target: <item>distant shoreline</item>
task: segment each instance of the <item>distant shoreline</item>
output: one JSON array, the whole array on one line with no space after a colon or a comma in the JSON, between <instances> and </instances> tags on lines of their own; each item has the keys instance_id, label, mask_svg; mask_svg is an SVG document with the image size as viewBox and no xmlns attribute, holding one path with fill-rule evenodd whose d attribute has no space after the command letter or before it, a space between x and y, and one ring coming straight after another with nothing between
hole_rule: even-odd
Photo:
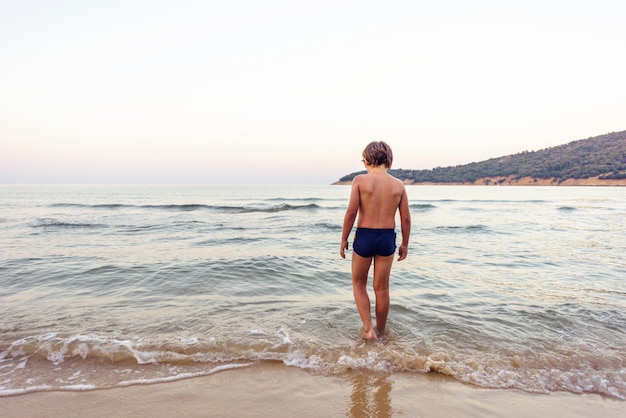
<instances>
[{"instance_id":1,"label":"distant shoreline","mask_svg":"<svg viewBox=\"0 0 626 418\"><path fill-rule=\"evenodd\" d=\"M525 177L517 179L513 176L506 177L501 176L499 177L480 178L473 182L415 182L411 180L404 180L405 185L461 185L474 186L478 185L483 186L487 185L490 186L626 186L626 179L609 179L603 180L598 177L594 177L583 179L578 179L572 178L561 181L553 178L549 179L537 179L530 177ZM334 185L350 185L352 181L338 181L331 184Z\"/></svg>"}]
</instances>

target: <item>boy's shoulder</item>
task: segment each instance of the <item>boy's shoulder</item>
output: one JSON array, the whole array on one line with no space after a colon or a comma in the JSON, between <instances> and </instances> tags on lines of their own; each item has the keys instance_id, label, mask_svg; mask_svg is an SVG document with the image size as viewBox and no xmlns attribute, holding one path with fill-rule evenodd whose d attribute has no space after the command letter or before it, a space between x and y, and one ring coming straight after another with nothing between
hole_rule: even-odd
<instances>
[{"instance_id":1,"label":"boy's shoulder","mask_svg":"<svg viewBox=\"0 0 626 418\"><path fill-rule=\"evenodd\" d=\"M389 175L395 182L399 183L403 188L405 185L404 181L403 181L400 179L394 176L392 176L391 174Z\"/></svg>"},{"instance_id":2,"label":"boy's shoulder","mask_svg":"<svg viewBox=\"0 0 626 418\"><path fill-rule=\"evenodd\" d=\"M388 173L384 177L378 174L364 173L365 174L360 174L354 177L351 184L367 184L376 182L381 181L385 182L391 185L392 184L404 188L404 182Z\"/></svg>"},{"instance_id":3,"label":"boy's shoulder","mask_svg":"<svg viewBox=\"0 0 626 418\"><path fill-rule=\"evenodd\" d=\"M355 176L352 181L353 184L357 184L361 182L367 181L368 179L369 174L368 173L364 173Z\"/></svg>"}]
</instances>

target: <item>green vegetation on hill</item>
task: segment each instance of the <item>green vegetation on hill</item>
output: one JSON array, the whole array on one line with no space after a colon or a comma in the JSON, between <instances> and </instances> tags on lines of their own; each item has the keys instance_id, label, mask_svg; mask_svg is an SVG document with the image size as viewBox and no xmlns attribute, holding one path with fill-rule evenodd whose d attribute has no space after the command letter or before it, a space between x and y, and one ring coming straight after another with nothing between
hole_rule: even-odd
<instances>
[{"instance_id":1,"label":"green vegetation on hill","mask_svg":"<svg viewBox=\"0 0 626 418\"><path fill-rule=\"evenodd\" d=\"M569 179L583 179L600 176L601 179L626 179L626 131L621 131L582 140L574 141L567 144L536 151L527 151L516 154L463 165L447 167L438 167L428 170L417 170L393 169L388 172L401 180L411 181L415 183L427 182L440 183L472 183L479 179L497 177L512 177L519 179L526 177L531 177L537 179L554 179L559 182ZM344 182L350 181L357 175L366 171L360 171L342 177L339 181Z\"/></svg>"}]
</instances>

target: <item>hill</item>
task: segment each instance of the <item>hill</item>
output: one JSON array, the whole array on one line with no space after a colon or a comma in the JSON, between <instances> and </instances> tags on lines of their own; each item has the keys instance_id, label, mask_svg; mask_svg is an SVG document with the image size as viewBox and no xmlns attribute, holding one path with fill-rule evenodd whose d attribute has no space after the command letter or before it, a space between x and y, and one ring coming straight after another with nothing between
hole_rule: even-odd
<instances>
[{"instance_id":1,"label":"hill","mask_svg":"<svg viewBox=\"0 0 626 418\"><path fill-rule=\"evenodd\" d=\"M416 170L396 169L388 170L391 174L409 184L509 184L532 185L626 185L626 131L622 131L571 142L567 144L535 151L525 151L520 153L462 165L446 167L438 167L428 170ZM349 183L356 175L366 172L360 171L342 177L337 184Z\"/></svg>"}]
</instances>

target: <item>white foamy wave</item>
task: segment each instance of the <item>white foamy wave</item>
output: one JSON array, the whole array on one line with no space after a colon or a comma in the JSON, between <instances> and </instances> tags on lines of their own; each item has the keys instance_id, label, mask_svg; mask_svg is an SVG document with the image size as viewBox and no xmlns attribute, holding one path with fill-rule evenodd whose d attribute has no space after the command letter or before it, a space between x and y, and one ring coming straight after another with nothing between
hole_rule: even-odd
<instances>
[{"instance_id":1,"label":"white foamy wave","mask_svg":"<svg viewBox=\"0 0 626 418\"><path fill-rule=\"evenodd\" d=\"M343 355L337 360L338 365L342 366L348 369L354 369L358 370L365 369L380 372L390 372L394 370L394 365L380 355L381 353L374 351L369 351L366 357L360 357L347 355Z\"/></svg>"},{"instance_id":2,"label":"white foamy wave","mask_svg":"<svg viewBox=\"0 0 626 418\"><path fill-rule=\"evenodd\" d=\"M308 369L318 371L324 371L329 370L331 365L327 362L321 357L317 355L312 355L308 356L301 350L295 350L295 351L288 353L287 357L282 361L286 366L295 367L303 369Z\"/></svg>"},{"instance_id":3,"label":"white foamy wave","mask_svg":"<svg viewBox=\"0 0 626 418\"><path fill-rule=\"evenodd\" d=\"M277 331L276 336L282 340L282 344L288 345L292 345L293 344L289 337L288 332L282 327Z\"/></svg>"},{"instance_id":4,"label":"white foamy wave","mask_svg":"<svg viewBox=\"0 0 626 418\"><path fill-rule=\"evenodd\" d=\"M215 367L210 370L206 371L191 373L182 373L165 377L151 378L139 379L120 382L118 386L125 386L140 385L170 382L195 377L207 376L218 372L252 366L255 363L244 363L242 364L229 364Z\"/></svg>"},{"instance_id":5,"label":"white foamy wave","mask_svg":"<svg viewBox=\"0 0 626 418\"><path fill-rule=\"evenodd\" d=\"M513 388L532 393L542 393L547 394L560 391L582 394L583 393L600 393L626 401L626 372L616 373L612 376L607 376L606 372L578 369L566 371L554 369L534 370L523 369L517 370L501 370L496 372L484 370L473 370L466 373L452 373L453 377L460 381L487 388L507 389Z\"/></svg>"},{"instance_id":6,"label":"white foamy wave","mask_svg":"<svg viewBox=\"0 0 626 418\"><path fill-rule=\"evenodd\" d=\"M122 360L126 358L134 358L138 364L157 364L160 357L161 351L145 351L139 348L140 341L119 340L96 334L80 335L61 337L55 333L50 333L33 337L23 338L12 343L9 348L0 353L0 359L13 358L24 356L28 357L36 354L44 357L54 365L59 365L68 359L80 357L84 360L89 357L113 360Z\"/></svg>"},{"instance_id":7,"label":"white foamy wave","mask_svg":"<svg viewBox=\"0 0 626 418\"><path fill-rule=\"evenodd\" d=\"M192 338L176 337L182 344L189 345L194 345L199 343L199 340L196 338Z\"/></svg>"},{"instance_id":8,"label":"white foamy wave","mask_svg":"<svg viewBox=\"0 0 626 418\"><path fill-rule=\"evenodd\" d=\"M38 386L33 386L22 388L12 389L8 389L0 385L0 397L7 396L12 396L19 395L36 392L46 391L53 390L54 387L47 385L42 385Z\"/></svg>"}]
</instances>

